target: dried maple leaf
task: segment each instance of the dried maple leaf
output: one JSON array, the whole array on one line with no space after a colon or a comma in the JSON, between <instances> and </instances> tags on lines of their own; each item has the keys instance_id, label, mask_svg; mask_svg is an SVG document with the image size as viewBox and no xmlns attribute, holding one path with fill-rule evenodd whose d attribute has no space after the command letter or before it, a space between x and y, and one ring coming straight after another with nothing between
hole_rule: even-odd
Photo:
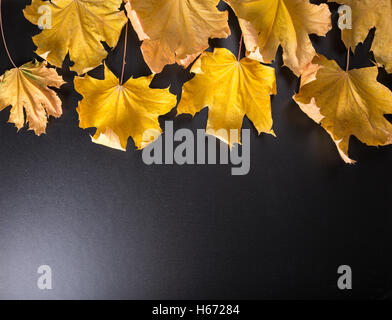
<instances>
[{"instance_id":1,"label":"dried maple leaf","mask_svg":"<svg viewBox=\"0 0 392 320\"><path fill-rule=\"evenodd\" d=\"M228 24L228 12L222 12L217 9L218 0L131 0L126 4L128 15L134 28L138 34L140 40L144 40L141 47L145 61L153 72L157 73L161 72L164 66L168 64L172 64L176 62L186 68L201 53L209 47L208 38L227 38L230 34L230 30Z\"/></svg>"},{"instance_id":2,"label":"dried maple leaf","mask_svg":"<svg viewBox=\"0 0 392 320\"><path fill-rule=\"evenodd\" d=\"M306 114L325 129L329 133L336 144L339 152L344 161L348 163L355 163L348 156L349 139L352 134L367 145L374 146L386 145L392 143L392 126L383 115L392 113L392 92L387 88L377 81L378 69L374 67L355 69L345 72L334 62L320 55L314 59L305 71L301 80L301 87L299 93L295 95L294 99Z\"/></svg>"},{"instance_id":3,"label":"dried maple leaf","mask_svg":"<svg viewBox=\"0 0 392 320\"><path fill-rule=\"evenodd\" d=\"M320 36L325 36L328 31L332 28L331 21L331 14L326 4L315 5L308 2L310 0L224 0L231 6L238 17L244 36L244 41L250 57L265 63L270 63L274 60L279 44L283 49L283 58L285 65L291 69L298 77L307 65L311 62L316 53L309 38L309 34L316 34Z\"/></svg>"},{"instance_id":4,"label":"dried maple leaf","mask_svg":"<svg viewBox=\"0 0 392 320\"><path fill-rule=\"evenodd\" d=\"M149 86L154 76L142 77L135 79L131 78L124 84L120 86L118 78L105 66L105 80L98 80L87 75L84 77L77 77L75 80L75 89L84 97L77 109L80 121L80 127L84 129L92 127L98 128L92 141L117 149L125 150L128 138L132 137L138 149L144 148L148 144L157 137L146 133L150 132L163 132L159 126L158 117L167 113L175 106L177 101L176 96L170 93L168 89L151 89Z\"/></svg>"},{"instance_id":5,"label":"dried maple leaf","mask_svg":"<svg viewBox=\"0 0 392 320\"><path fill-rule=\"evenodd\" d=\"M185 113L194 115L205 107L209 106L209 113L207 127L207 133L213 134L231 146L236 143L240 143L240 132L245 114L251 120L259 133L263 132L274 134L272 128L271 106L270 95L276 93L276 87L275 70L256 61L245 57L239 62L229 50L222 48L216 48L213 53L205 52L195 63L191 71L197 75L183 86L182 97L177 110L179 114ZM232 129L237 129L237 135L233 137L229 134ZM224 129L223 135L218 131Z\"/></svg>"},{"instance_id":6,"label":"dried maple leaf","mask_svg":"<svg viewBox=\"0 0 392 320\"><path fill-rule=\"evenodd\" d=\"M335 2L350 6L352 10L352 29L344 29L342 32L342 39L347 47L355 49L356 45L364 41L368 34L370 29L376 27L375 35L371 50L373 51L377 62L381 65L385 66L387 72L392 73L392 26L391 22L392 18L392 0L335 0L333 1L329 0L329 2Z\"/></svg>"},{"instance_id":7,"label":"dried maple leaf","mask_svg":"<svg viewBox=\"0 0 392 320\"><path fill-rule=\"evenodd\" d=\"M24 14L27 19L34 24L38 24L42 14L39 7L49 6L52 18L52 27L44 30L33 38L34 42L37 47L36 53L53 65L61 67L68 52L70 59L74 64L70 69L80 74L82 74L100 65L107 55L107 52L100 41L106 42L111 47L115 47L117 43L123 27L127 21L125 14L119 10L123 0L53 0L49 1L33 0L31 5L27 6L24 10Z\"/></svg>"},{"instance_id":8,"label":"dried maple leaf","mask_svg":"<svg viewBox=\"0 0 392 320\"><path fill-rule=\"evenodd\" d=\"M29 126L29 130L34 130L36 135L40 135L45 132L49 115L57 118L62 115L61 101L55 92L47 86L58 88L64 83L62 77L58 75L55 69L46 67L46 62L38 62L36 61L27 63L18 68L14 68L6 72L0 78L0 111L11 105L9 122L14 123L19 131L27 122Z\"/></svg>"}]
</instances>

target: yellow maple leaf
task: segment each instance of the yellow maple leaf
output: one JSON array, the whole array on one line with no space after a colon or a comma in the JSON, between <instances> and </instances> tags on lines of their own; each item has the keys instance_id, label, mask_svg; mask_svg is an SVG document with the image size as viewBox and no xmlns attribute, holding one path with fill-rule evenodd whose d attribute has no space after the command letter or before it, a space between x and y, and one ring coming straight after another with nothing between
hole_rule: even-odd
<instances>
[{"instance_id":1,"label":"yellow maple leaf","mask_svg":"<svg viewBox=\"0 0 392 320\"><path fill-rule=\"evenodd\" d=\"M176 62L185 67L189 66L199 54L209 47L208 38L227 38L230 34L230 30L228 24L228 12L222 12L217 9L219 0L130 0L126 5L128 15L134 28L138 34L140 40L144 40L141 47L145 61L149 66L153 73L160 73L166 64L172 64Z\"/></svg>"},{"instance_id":2,"label":"yellow maple leaf","mask_svg":"<svg viewBox=\"0 0 392 320\"><path fill-rule=\"evenodd\" d=\"M392 73L392 67L392 0L343 0L329 0L329 2L336 2L351 7L352 11L352 29L344 29L342 32L342 39L346 46L346 47L354 49L357 44L364 42L371 28L376 27L375 35L371 50L373 51L377 62L386 68L387 72Z\"/></svg>"},{"instance_id":3,"label":"yellow maple leaf","mask_svg":"<svg viewBox=\"0 0 392 320\"><path fill-rule=\"evenodd\" d=\"M37 54L47 60L51 64L60 68L68 52L70 59L74 64L70 69L80 74L85 73L101 64L103 59L108 55L101 42L102 41L106 42L110 47L115 47L117 43L123 27L127 21L127 19L123 11L118 11L123 0L53 0L49 1L33 0L31 5L27 6L24 10L25 17L31 22L38 25L44 11L39 8L50 8L48 13L51 17L51 24L50 28L44 30L39 34L32 38L37 47Z\"/></svg>"},{"instance_id":4,"label":"yellow maple leaf","mask_svg":"<svg viewBox=\"0 0 392 320\"><path fill-rule=\"evenodd\" d=\"M183 86L182 97L178 107L178 114L189 114L193 115L208 105L209 111L207 127L207 133L214 135L231 146L236 143L240 143L240 132L245 114L252 121L259 134L262 132L274 134L272 128L271 105L270 95L276 94L276 87L275 70L271 67L265 66L254 60L245 57L239 62L229 50L222 48L216 48L213 53L205 52L195 63L191 71L197 75ZM233 129L237 130L237 134L233 136L229 132Z\"/></svg>"},{"instance_id":5,"label":"yellow maple leaf","mask_svg":"<svg viewBox=\"0 0 392 320\"><path fill-rule=\"evenodd\" d=\"M64 83L62 77L58 75L55 69L46 67L46 62L38 62L36 61L27 63L18 68L14 68L6 72L0 78L0 111L11 105L9 122L14 124L19 131L27 122L29 126L29 130L33 130L37 136L45 132L49 115L57 118L62 115L61 101L55 92L47 86L58 88Z\"/></svg>"},{"instance_id":6,"label":"yellow maple leaf","mask_svg":"<svg viewBox=\"0 0 392 320\"><path fill-rule=\"evenodd\" d=\"M88 76L75 78L75 88L83 97L77 109L80 121L80 127L84 129L92 127L98 128L93 138L93 142L99 143L116 149L125 150L127 145L127 140L131 135L138 149L142 149L157 138L156 132L160 134L162 131L159 125L158 117L167 113L175 106L177 101L176 96L170 93L168 89L151 89L149 86L154 76L152 75L135 79L131 78L121 86L117 77L116 77L105 64L105 80L99 80Z\"/></svg>"},{"instance_id":7,"label":"yellow maple leaf","mask_svg":"<svg viewBox=\"0 0 392 320\"><path fill-rule=\"evenodd\" d=\"M313 63L308 66L301 79L301 87L299 93L295 95L294 99L306 114L325 129L329 133L336 144L339 152L344 161L348 163L355 163L349 157L348 152L350 135L354 135L362 142L370 146L380 146L390 144L392 140L392 126L383 115L392 113L392 92L387 88L377 81L378 69L374 67L354 69L347 72L341 69L335 62L320 55L314 58Z\"/></svg>"},{"instance_id":8,"label":"yellow maple leaf","mask_svg":"<svg viewBox=\"0 0 392 320\"><path fill-rule=\"evenodd\" d=\"M283 58L285 65L291 69L298 77L307 65L311 62L316 53L309 38L309 34L316 34L320 36L325 36L328 31L332 28L331 21L331 14L327 5L323 4L318 5L310 4L308 0L225 0L233 9L239 19L240 25L243 31L245 44L250 57L265 63L270 63L274 60L279 44L283 49Z\"/></svg>"}]
</instances>

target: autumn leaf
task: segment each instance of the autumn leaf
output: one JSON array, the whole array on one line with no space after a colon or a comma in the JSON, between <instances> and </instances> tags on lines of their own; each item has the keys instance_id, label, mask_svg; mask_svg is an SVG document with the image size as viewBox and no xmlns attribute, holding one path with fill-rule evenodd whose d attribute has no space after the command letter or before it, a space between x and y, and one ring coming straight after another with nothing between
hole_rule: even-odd
<instances>
[{"instance_id":1,"label":"autumn leaf","mask_svg":"<svg viewBox=\"0 0 392 320\"><path fill-rule=\"evenodd\" d=\"M106 42L110 47L115 47L117 43L123 27L127 21L125 14L119 10L123 0L53 0L49 1L33 0L31 5L27 6L24 10L25 17L31 22L38 25L43 13L39 8L50 7L51 19L51 29L45 29L39 34L32 38L37 47L37 54L47 60L51 64L61 68L66 55L69 53L70 59L75 64L70 69L80 74L85 73L101 64L103 59L108 55L101 42L102 41Z\"/></svg>"},{"instance_id":2,"label":"autumn leaf","mask_svg":"<svg viewBox=\"0 0 392 320\"><path fill-rule=\"evenodd\" d=\"M285 65L291 69L298 77L305 68L312 60L316 53L309 38L309 34L316 34L323 37L331 28L331 14L326 4L314 5L305 0L224 0L231 6L238 17L244 36L244 41L250 57L265 63L271 63L275 58L278 47L281 45L283 49L283 58Z\"/></svg>"},{"instance_id":3,"label":"autumn leaf","mask_svg":"<svg viewBox=\"0 0 392 320\"><path fill-rule=\"evenodd\" d=\"M172 64L176 62L185 67L189 66L199 54L209 47L208 38L227 38L230 34L230 30L228 24L228 12L222 12L217 9L219 0L130 0L126 5L128 15L134 28L138 34L140 40L144 40L141 47L145 61L153 72L157 73L161 72L164 66L168 64Z\"/></svg>"},{"instance_id":4,"label":"autumn leaf","mask_svg":"<svg viewBox=\"0 0 392 320\"><path fill-rule=\"evenodd\" d=\"M306 69L301 80L301 87L299 93L295 95L294 99L306 114L325 129L329 133L336 144L339 152L344 161L348 163L355 163L349 157L348 152L350 136L354 135L361 141L370 146L382 146L392 143L392 126L383 115L392 113L392 92L377 81L378 67L355 69L345 72L334 62L320 55Z\"/></svg>"},{"instance_id":5,"label":"autumn leaf","mask_svg":"<svg viewBox=\"0 0 392 320\"><path fill-rule=\"evenodd\" d=\"M364 42L371 28L376 27L375 34L371 50L374 52L375 58L379 65L385 66L387 72L392 73L392 4L391 0L360 0L335 0L333 1L329 0L329 2L336 2L340 4L347 5L352 8L352 29L346 29L342 30L342 39L347 47L353 49L360 43Z\"/></svg>"},{"instance_id":6,"label":"autumn leaf","mask_svg":"<svg viewBox=\"0 0 392 320\"><path fill-rule=\"evenodd\" d=\"M205 52L195 63L191 71L197 75L184 85L181 100L178 107L178 114L189 114L193 115L208 105L209 111L207 127L207 132L216 136L231 146L236 143L240 143L240 132L245 114L251 120L259 133L263 132L273 134L272 125L270 94L276 94L275 70L256 61L245 57L240 62L228 49L218 48L212 52ZM231 129L236 129L238 134L233 137L229 134Z\"/></svg>"},{"instance_id":7,"label":"autumn leaf","mask_svg":"<svg viewBox=\"0 0 392 320\"><path fill-rule=\"evenodd\" d=\"M48 87L59 88L64 82L61 76L58 75L55 69L46 67L46 62L38 62L36 61L27 63L18 68L14 68L6 72L0 78L0 111L11 105L9 122L14 124L19 131L27 122L29 126L29 130L33 130L37 136L45 133L49 115L57 118L62 115L61 101L55 92Z\"/></svg>"},{"instance_id":8,"label":"autumn leaf","mask_svg":"<svg viewBox=\"0 0 392 320\"><path fill-rule=\"evenodd\" d=\"M118 78L105 66L105 80L100 80L93 78L88 75L84 77L77 77L74 82L76 91L80 93L83 97L77 109L80 121L80 127L84 129L92 127L98 128L93 138L93 142L99 143L114 148L122 150L126 149L128 137L132 137L138 149L142 149L157 137L146 133L151 132L162 132L158 121L158 117L167 113L175 106L177 101L176 96L170 93L168 89L151 89L149 86L154 76L142 77L135 79L131 78L124 84L120 86Z\"/></svg>"}]
</instances>

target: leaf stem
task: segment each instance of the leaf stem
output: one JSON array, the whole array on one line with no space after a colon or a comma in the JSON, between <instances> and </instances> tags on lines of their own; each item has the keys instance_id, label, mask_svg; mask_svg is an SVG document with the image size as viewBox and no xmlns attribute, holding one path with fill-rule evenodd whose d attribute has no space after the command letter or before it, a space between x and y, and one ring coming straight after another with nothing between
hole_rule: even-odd
<instances>
[{"instance_id":1,"label":"leaf stem","mask_svg":"<svg viewBox=\"0 0 392 320\"><path fill-rule=\"evenodd\" d=\"M349 70L350 60L350 48L349 46L347 53L347 57L346 70L346 74Z\"/></svg>"},{"instance_id":2,"label":"leaf stem","mask_svg":"<svg viewBox=\"0 0 392 320\"><path fill-rule=\"evenodd\" d=\"M239 46L239 50L237 58L237 61L240 61L241 53L242 49L243 35L242 33L241 36Z\"/></svg>"},{"instance_id":3,"label":"leaf stem","mask_svg":"<svg viewBox=\"0 0 392 320\"><path fill-rule=\"evenodd\" d=\"M121 86L123 83L124 75L126 60L127 47L128 29L128 22L127 20L126 26L125 37L124 52L123 56L122 71L121 75L120 84ZM0 1L1 3L1 0Z\"/></svg>"},{"instance_id":4,"label":"leaf stem","mask_svg":"<svg viewBox=\"0 0 392 320\"><path fill-rule=\"evenodd\" d=\"M14 68L18 68L17 67L12 58L9 52L6 42L3 28L2 13L2 8L1 10L2 4L2 0L0 0L0 26L2 38L5 49L7 54L10 61L14 67Z\"/></svg>"}]
</instances>

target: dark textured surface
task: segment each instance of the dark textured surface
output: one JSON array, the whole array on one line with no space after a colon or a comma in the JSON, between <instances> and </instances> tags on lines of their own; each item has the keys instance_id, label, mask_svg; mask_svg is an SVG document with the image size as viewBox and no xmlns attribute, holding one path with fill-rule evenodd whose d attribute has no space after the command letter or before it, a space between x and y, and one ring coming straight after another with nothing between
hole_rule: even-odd
<instances>
[{"instance_id":1,"label":"dark textured surface","mask_svg":"<svg viewBox=\"0 0 392 320\"><path fill-rule=\"evenodd\" d=\"M14 126L7 123L9 109L0 113L0 298L88 298L162 299L181 298L386 298L392 289L392 219L390 207L392 148L368 148L353 137L349 154L359 162L355 167L343 164L328 134L303 114L291 99L299 83L288 69L278 67L282 64L280 51L276 63L279 94L273 98L274 129L278 138L266 135L258 136L249 121L244 121L244 128L251 128L251 173L241 177L230 176L230 167L225 165L179 166L146 166L130 140L127 154L92 144L89 135L95 131L78 129L76 106L80 97L73 89L73 75L66 67L59 71L68 82L59 92L65 108L62 119L51 119L45 136L37 137L23 129L18 135ZM30 1L3 0L4 21L9 47L16 63L20 65L34 58L34 44L30 38L40 30L24 19L22 10ZM346 49L340 40L334 12L334 30L325 38L311 37L318 51L337 60L344 68ZM131 30L125 77L147 75L149 71L142 59L136 35ZM168 66L153 82L154 87L172 86L173 93L180 93L182 84L190 78L189 73L177 66ZM193 121L188 117L175 118L175 110L161 119L175 120L175 128L204 128L208 112L204 109ZM339 291L336 285L338 265L349 264L353 269L353 291ZM49 264L53 270L53 291L39 291L36 285L38 265ZM236 53L240 34L236 20L231 12L232 36L227 40L215 40L210 43L218 47L227 47ZM352 59L352 67L371 66L368 51L371 41L367 41ZM107 65L120 76L123 36L119 45L108 57ZM0 58L0 74L11 66L1 45ZM381 70L380 81L392 88L391 76ZM99 67L91 75L102 76L103 68ZM336 12L337 5L329 5Z\"/></svg>"}]
</instances>

